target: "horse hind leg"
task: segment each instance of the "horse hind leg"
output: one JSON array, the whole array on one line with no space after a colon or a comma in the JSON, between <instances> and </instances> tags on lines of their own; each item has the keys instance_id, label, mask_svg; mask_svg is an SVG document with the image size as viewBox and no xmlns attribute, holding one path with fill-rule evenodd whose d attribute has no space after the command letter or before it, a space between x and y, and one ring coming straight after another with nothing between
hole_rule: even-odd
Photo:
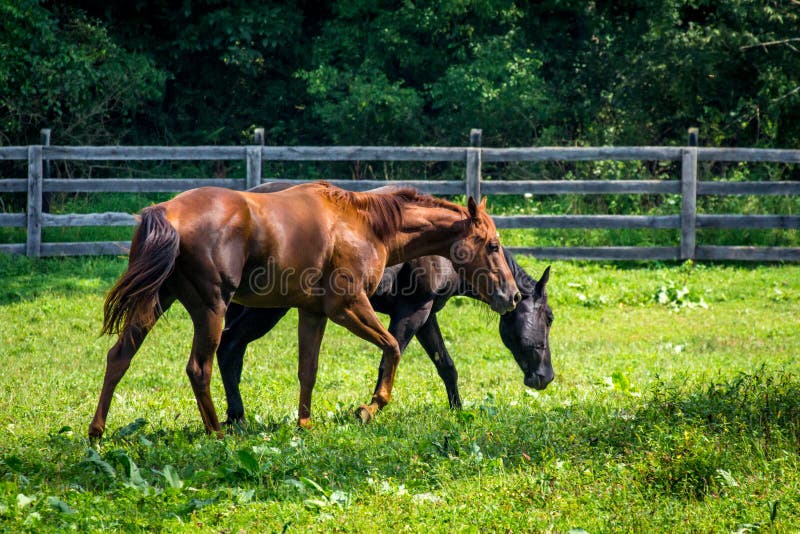
<instances>
[{"instance_id":1,"label":"horse hind leg","mask_svg":"<svg viewBox=\"0 0 800 534\"><path fill-rule=\"evenodd\" d=\"M108 352L104 380L95 414L89 428L89 438L97 439L103 436L106 420L115 388L129 368L131 360L143 343L150 329L141 327L127 326L119 335L117 342ZM167 310L174 301L174 297L168 296L163 291L160 297L161 309L157 314L156 319Z\"/></svg>"},{"instance_id":2,"label":"horse hind leg","mask_svg":"<svg viewBox=\"0 0 800 534\"><path fill-rule=\"evenodd\" d=\"M222 437L222 432L210 392L210 384L213 367L214 355L218 347L222 331L226 306L220 302L220 305L194 312L190 312L194 323L194 334L192 348L186 369L197 403L199 411L207 432L216 434L218 437Z\"/></svg>"}]
</instances>

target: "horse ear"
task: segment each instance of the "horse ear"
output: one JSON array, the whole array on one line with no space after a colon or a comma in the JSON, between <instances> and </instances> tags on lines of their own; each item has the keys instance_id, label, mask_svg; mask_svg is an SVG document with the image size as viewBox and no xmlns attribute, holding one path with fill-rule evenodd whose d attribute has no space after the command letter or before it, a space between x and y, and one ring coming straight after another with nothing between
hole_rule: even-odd
<instances>
[{"instance_id":1,"label":"horse ear","mask_svg":"<svg viewBox=\"0 0 800 534\"><path fill-rule=\"evenodd\" d=\"M470 217L474 223L479 221L479 210L480 208L476 202L473 196L469 196L467 205ZM481 207L484 205L482 202Z\"/></svg>"},{"instance_id":2,"label":"horse ear","mask_svg":"<svg viewBox=\"0 0 800 534\"><path fill-rule=\"evenodd\" d=\"M536 284L534 293L537 295L544 295L546 285L549 280L550 266L547 266L540 279Z\"/></svg>"}]
</instances>

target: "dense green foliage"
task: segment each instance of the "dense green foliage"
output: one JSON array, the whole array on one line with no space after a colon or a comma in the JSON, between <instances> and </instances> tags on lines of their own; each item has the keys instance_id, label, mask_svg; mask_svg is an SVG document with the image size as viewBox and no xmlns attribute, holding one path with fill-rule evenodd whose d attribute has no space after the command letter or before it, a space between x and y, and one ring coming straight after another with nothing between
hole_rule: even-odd
<instances>
[{"instance_id":1,"label":"dense green foliage","mask_svg":"<svg viewBox=\"0 0 800 534\"><path fill-rule=\"evenodd\" d=\"M147 54L131 52L113 38L103 24L80 11L61 6L52 12L36 2L14 2L2 1L0 8L0 144L24 144L38 137L39 128L52 127L63 144L102 144L120 141L124 132L133 128L132 119L142 112L142 103L162 97L167 74Z\"/></svg>"},{"instance_id":2,"label":"dense green foliage","mask_svg":"<svg viewBox=\"0 0 800 534\"><path fill-rule=\"evenodd\" d=\"M242 388L248 408L248 427L217 440L205 435L184 369L191 337L191 321L178 305L153 330L115 394L106 438L95 448L84 438L97 398L110 339L98 338L103 296L125 265L124 258L32 260L0 256L0 356L5 364L0 383L0 531L340 532L569 532L795 532L800 526L800 361L800 269L796 266L650 266L555 263L548 288L556 317L551 336L556 380L542 393L524 388L520 371L499 339L496 317L470 299L453 299L438 321L459 369L465 409L451 412L435 368L414 341L401 362L392 403L368 427L356 423L352 410L370 395L380 358L375 348L333 325L327 329L314 398L315 427L310 431L296 431L296 314L290 314L269 337L252 345L246 356ZM520 257L527 271L540 274L546 264ZM218 410L224 398L217 374L211 380Z\"/></svg>"},{"instance_id":3,"label":"dense green foliage","mask_svg":"<svg viewBox=\"0 0 800 534\"><path fill-rule=\"evenodd\" d=\"M528 2L505 0L415 1L336 0L323 2L184 2L181 7L163 0L103 4L81 1L0 1L0 143L23 144L36 139L40 127L54 127L57 142L164 144L238 144L258 125L266 127L268 144L373 144L462 145L470 127L483 128L486 145L515 146L537 144L682 144L687 126L700 126L703 139L713 145L794 147L800 139L800 71L798 3L767 0L688 0L607 2L594 0Z\"/></svg>"}]
</instances>

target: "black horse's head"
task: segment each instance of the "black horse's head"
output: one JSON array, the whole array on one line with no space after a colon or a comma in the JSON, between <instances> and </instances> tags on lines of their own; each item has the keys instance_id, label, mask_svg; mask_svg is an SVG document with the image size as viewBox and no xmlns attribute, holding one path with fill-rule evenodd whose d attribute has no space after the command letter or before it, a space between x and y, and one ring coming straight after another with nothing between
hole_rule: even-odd
<instances>
[{"instance_id":1,"label":"black horse's head","mask_svg":"<svg viewBox=\"0 0 800 534\"><path fill-rule=\"evenodd\" d=\"M518 285L523 297L514 310L501 316L500 323L500 334L505 345L512 353L523 373L525 385L540 390L545 389L555 376L552 366L549 339L549 332L554 316L547 299L546 286L549 277L550 267L548 266L538 282Z\"/></svg>"}]
</instances>

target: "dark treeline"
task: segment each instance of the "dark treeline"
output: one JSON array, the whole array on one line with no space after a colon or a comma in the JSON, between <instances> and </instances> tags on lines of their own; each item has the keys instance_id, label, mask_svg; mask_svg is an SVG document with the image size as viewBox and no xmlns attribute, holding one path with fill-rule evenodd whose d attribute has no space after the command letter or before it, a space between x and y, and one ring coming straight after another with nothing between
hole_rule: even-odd
<instances>
[{"instance_id":1,"label":"dark treeline","mask_svg":"<svg viewBox=\"0 0 800 534\"><path fill-rule=\"evenodd\" d=\"M794 147L800 146L800 2L745 0L573 0L533 2L502 0L388 1L366 0L259 2L209 0L177 3L165 0L118 2L0 0L0 145L37 143L40 128L51 127L57 144L243 144L257 125L265 127L267 144L465 145L470 127L483 128L485 146L511 146L581 144L651 145L684 143L688 126L699 126L704 144L723 146Z\"/></svg>"}]
</instances>

